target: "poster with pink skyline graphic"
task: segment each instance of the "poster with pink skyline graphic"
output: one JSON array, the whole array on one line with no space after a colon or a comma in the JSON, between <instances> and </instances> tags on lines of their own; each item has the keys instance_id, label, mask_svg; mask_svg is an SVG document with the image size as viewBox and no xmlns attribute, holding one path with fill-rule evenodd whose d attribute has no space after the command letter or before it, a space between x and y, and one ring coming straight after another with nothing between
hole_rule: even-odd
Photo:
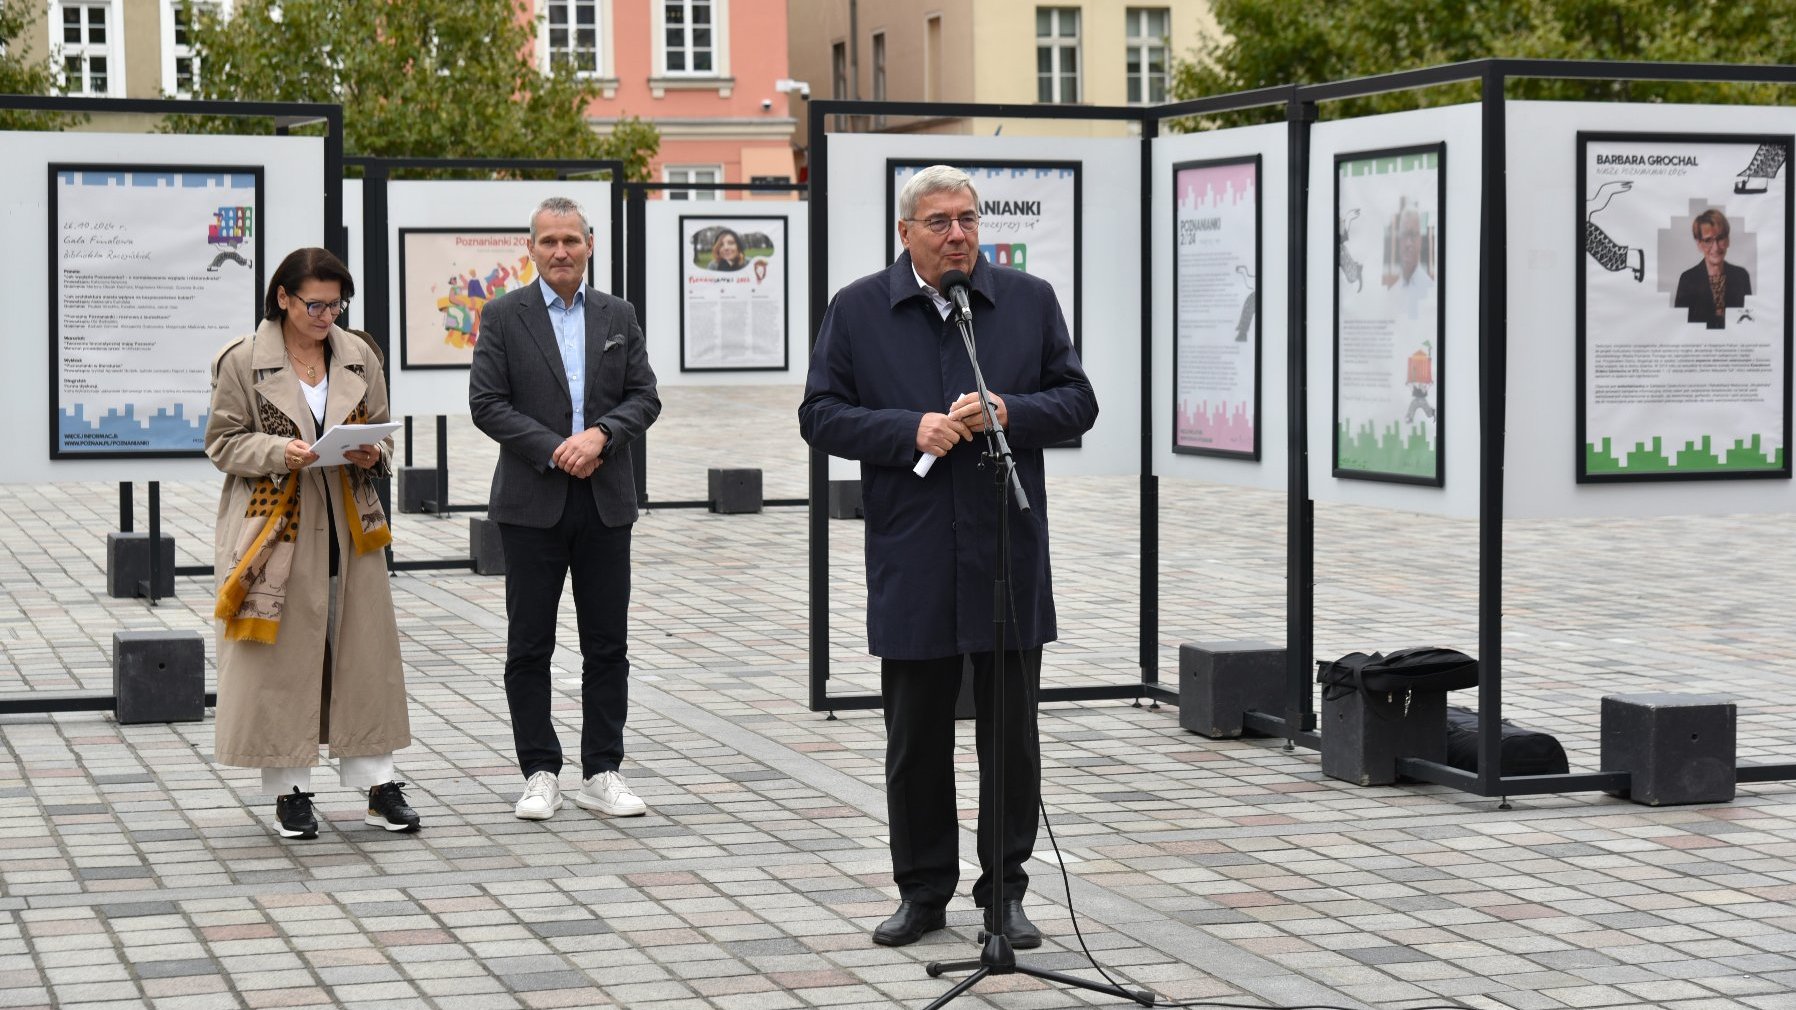
<instances>
[{"instance_id":1,"label":"poster with pink skyline graphic","mask_svg":"<svg viewBox=\"0 0 1796 1010\"><path fill-rule=\"evenodd\" d=\"M1175 227L1174 232L1174 453L1258 459L1257 424L1259 404L1260 320L1258 305L1260 207L1258 185L1261 158L1255 156L1225 160L1182 163L1174 166Z\"/></svg>"}]
</instances>

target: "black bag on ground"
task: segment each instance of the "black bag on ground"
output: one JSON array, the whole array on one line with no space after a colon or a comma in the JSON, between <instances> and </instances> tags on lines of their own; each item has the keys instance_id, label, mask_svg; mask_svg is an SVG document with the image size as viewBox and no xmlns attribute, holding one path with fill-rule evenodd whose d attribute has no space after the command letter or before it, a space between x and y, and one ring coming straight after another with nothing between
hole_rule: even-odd
<instances>
[{"instance_id":1,"label":"black bag on ground","mask_svg":"<svg viewBox=\"0 0 1796 1010\"><path fill-rule=\"evenodd\" d=\"M1356 692L1378 695L1402 694L1413 691L1448 691L1476 686L1478 682L1477 661L1457 650L1434 647L1418 647L1397 650L1389 654L1354 652L1334 661L1318 661L1317 682L1322 685L1324 700L1335 700Z\"/></svg>"},{"instance_id":2,"label":"black bag on ground","mask_svg":"<svg viewBox=\"0 0 1796 1010\"><path fill-rule=\"evenodd\" d=\"M1500 775L1519 776L1566 774L1569 770L1567 757L1561 743L1550 734L1517 726L1503 719L1500 731ZM1478 712L1459 706L1448 706L1447 762L1450 766L1472 772L1478 771L1479 751Z\"/></svg>"}]
</instances>

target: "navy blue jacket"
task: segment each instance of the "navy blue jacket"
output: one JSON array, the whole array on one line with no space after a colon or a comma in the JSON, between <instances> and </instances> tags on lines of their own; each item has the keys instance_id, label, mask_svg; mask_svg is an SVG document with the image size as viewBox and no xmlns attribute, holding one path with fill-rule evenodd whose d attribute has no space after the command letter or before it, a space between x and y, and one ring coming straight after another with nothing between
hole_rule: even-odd
<instances>
[{"instance_id":1,"label":"navy blue jacket","mask_svg":"<svg viewBox=\"0 0 1796 1010\"><path fill-rule=\"evenodd\" d=\"M922 479L914 475L916 433L924 412L940 412L976 386L957 327L943 319L917 282L908 251L888 269L850 283L835 296L821 324L799 413L801 435L816 449L861 462L868 597L868 648L873 655L893 659L932 659L993 649L992 585L998 558L998 520L991 467L977 468L987 443L982 433L957 445ZM1034 648L1056 638L1042 448L1080 436L1096 422L1097 405L1049 283L1020 271L994 267L981 257L972 272L972 302L980 365L989 389L1006 402L1008 437L1033 511L1024 515L1011 504L1011 589L1018 610L1007 630L1010 648Z\"/></svg>"}]
</instances>

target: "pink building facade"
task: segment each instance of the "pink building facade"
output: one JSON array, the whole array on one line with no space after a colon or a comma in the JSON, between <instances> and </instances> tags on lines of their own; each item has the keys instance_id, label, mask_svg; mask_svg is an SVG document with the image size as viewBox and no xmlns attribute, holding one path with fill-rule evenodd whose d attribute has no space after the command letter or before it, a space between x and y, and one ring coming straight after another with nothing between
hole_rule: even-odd
<instances>
[{"instance_id":1,"label":"pink building facade","mask_svg":"<svg viewBox=\"0 0 1796 1010\"><path fill-rule=\"evenodd\" d=\"M652 180L672 183L797 181L792 141L795 121L787 102L800 98L775 90L775 82L787 76L787 4L768 0L533 0L538 26L538 60L543 67L566 64L600 84L601 96L586 112L593 129L606 134L619 119L637 115L660 130L661 148L652 166ZM671 198L711 199L709 192L681 190L668 193Z\"/></svg>"}]
</instances>

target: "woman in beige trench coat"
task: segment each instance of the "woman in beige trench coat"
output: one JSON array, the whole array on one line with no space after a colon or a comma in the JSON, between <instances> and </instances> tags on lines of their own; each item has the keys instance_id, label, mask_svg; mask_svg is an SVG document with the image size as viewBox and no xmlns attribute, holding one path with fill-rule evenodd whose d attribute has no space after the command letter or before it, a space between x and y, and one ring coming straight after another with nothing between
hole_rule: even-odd
<instances>
[{"instance_id":1,"label":"woman in beige trench coat","mask_svg":"<svg viewBox=\"0 0 1796 1010\"><path fill-rule=\"evenodd\" d=\"M215 755L220 764L262 768L264 791L276 795L276 830L286 838L315 838L318 830L311 803L310 772L325 744L345 786L368 791L367 823L393 831L416 831L420 823L395 776L393 753L411 742L401 660L384 547L391 540L373 481L390 473L391 438L350 450L343 465L313 467L312 443L334 424L386 422L388 405L381 363L369 343L335 325L355 287L346 267L326 249L306 248L291 253L273 273L257 331L226 344L213 361L211 407L205 435L205 452L225 475L216 530L218 698Z\"/></svg>"}]
</instances>

